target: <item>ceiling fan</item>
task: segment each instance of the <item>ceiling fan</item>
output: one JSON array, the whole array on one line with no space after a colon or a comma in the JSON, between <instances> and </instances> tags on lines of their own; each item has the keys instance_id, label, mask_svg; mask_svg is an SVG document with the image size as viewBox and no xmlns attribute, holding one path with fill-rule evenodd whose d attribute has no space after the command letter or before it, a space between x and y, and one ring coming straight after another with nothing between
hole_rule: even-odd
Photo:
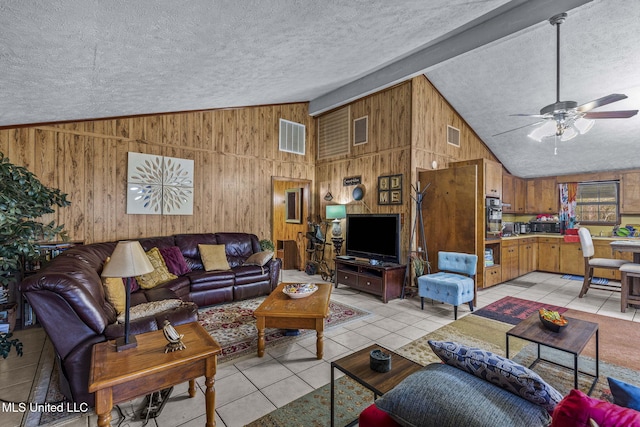
<instances>
[{"instance_id":1,"label":"ceiling fan","mask_svg":"<svg viewBox=\"0 0 640 427\"><path fill-rule=\"evenodd\" d=\"M543 138L555 136L564 141L570 140L579 134L584 134L590 130L594 123L593 119L629 118L637 114L639 110L630 110L591 112L595 108L610 104L627 98L625 94L611 94L580 105L573 101L560 101L560 26L565 20L568 14L562 13L549 18L549 23L556 26L557 34L556 57L556 102L542 108L539 114L514 114L510 116L521 116L538 118L543 119L537 122L494 135L499 135L529 126L543 125L533 130L528 136L540 142Z\"/></svg>"}]
</instances>

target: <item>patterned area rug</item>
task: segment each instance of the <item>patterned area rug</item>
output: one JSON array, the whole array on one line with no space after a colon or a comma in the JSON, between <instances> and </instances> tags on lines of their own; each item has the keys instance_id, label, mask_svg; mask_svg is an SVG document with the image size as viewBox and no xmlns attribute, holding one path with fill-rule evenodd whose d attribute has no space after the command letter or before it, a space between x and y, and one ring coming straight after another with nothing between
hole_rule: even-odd
<instances>
[{"instance_id":1,"label":"patterned area rug","mask_svg":"<svg viewBox=\"0 0 640 427\"><path fill-rule=\"evenodd\" d=\"M576 275L571 275L568 274L560 276L562 277L560 278L565 279L579 281L584 281L584 276ZM591 279L593 284L601 285L605 285L609 283L609 279L595 277Z\"/></svg>"},{"instance_id":2,"label":"patterned area rug","mask_svg":"<svg viewBox=\"0 0 640 427\"><path fill-rule=\"evenodd\" d=\"M514 325L479 316L468 315L420 338L400 348L396 352L423 365L441 362L426 343L429 339L454 341L482 348L503 356L506 352L505 333ZM330 386L326 385L278 409L249 424L248 427L323 426L329 425L330 401ZM344 425L358 416L362 409L373 402L372 394L352 381L343 377L337 380L336 391L341 394L336 408L340 415L336 417L337 425ZM611 392L608 386L607 377L613 377L640 386L640 371L612 364L606 355L601 354L600 363L600 375L591 396L612 402ZM573 374L571 370L551 363L540 362L533 368L539 375L565 396L573 387ZM535 345L523 340L511 339L510 348L513 360L526 366L530 365L537 355ZM542 357L567 366L572 366L572 356L552 349L543 349ZM595 362L593 358L586 356L580 356L579 369L586 372L594 372ZM580 374L579 379L579 388L585 392L589 390L593 378ZM608 318L603 320L604 316L592 315L606 323L626 322L618 319ZM611 346L619 349L626 346L623 341ZM571 310L573 315L578 311Z\"/></svg>"},{"instance_id":3,"label":"patterned area rug","mask_svg":"<svg viewBox=\"0 0 640 427\"><path fill-rule=\"evenodd\" d=\"M214 306L200 309L198 315L198 320L210 334L222 346L222 353L218 357L218 363L224 363L249 353L257 351L257 337L256 320L252 313L263 302L266 296L252 299ZM331 301L329 305L330 314L326 320L325 329L329 329L355 320L359 320L372 314L371 313L342 303ZM267 328L265 332L266 349L274 346L285 344L303 337L316 334L315 330L300 330L300 334L296 336L285 335L286 330Z\"/></svg>"},{"instance_id":4,"label":"patterned area rug","mask_svg":"<svg viewBox=\"0 0 640 427\"><path fill-rule=\"evenodd\" d=\"M535 313L541 308L545 308L549 310L557 311L561 313L567 312L567 308L552 305L508 296L503 298L480 309L473 312L473 315L479 316L507 323L511 325L515 325Z\"/></svg>"}]
</instances>

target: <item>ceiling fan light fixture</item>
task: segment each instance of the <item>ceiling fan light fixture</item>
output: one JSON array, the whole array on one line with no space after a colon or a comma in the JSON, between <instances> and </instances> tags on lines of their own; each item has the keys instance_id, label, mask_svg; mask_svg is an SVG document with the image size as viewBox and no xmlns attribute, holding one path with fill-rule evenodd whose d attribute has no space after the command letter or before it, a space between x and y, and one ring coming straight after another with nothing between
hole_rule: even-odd
<instances>
[{"instance_id":1,"label":"ceiling fan light fixture","mask_svg":"<svg viewBox=\"0 0 640 427\"><path fill-rule=\"evenodd\" d=\"M563 129L560 139L562 141L568 141L574 138L578 135L578 132L572 127L568 127Z\"/></svg>"},{"instance_id":2,"label":"ceiling fan light fixture","mask_svg":"<svg viewBox=\"0 0 640 427\"><path fill-rule=\"evenodd\" d=\"M536 128L528 134L528 137L538 142L547 137L556 135L557 129L555 121L546 121L543 125Z\"/></svg>"},{"instance_id":3,"label":"ceiling fan light fixture","mask_svg":"<svg viewBox=\"0 0 640 427\"><path fill-rule=\"evenodd\" d=\"M586 119L583 116L575 121L574 125L577 130L580 134L585 134L590 131L593 126L596 120Z\"/></svg>"}]
</instances>

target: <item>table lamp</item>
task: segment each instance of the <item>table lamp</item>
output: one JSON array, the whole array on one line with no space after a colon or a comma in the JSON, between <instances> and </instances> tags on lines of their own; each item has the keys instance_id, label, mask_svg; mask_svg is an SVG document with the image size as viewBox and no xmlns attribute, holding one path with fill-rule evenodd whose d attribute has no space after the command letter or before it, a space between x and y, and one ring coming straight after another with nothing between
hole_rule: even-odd
<instances>
[{"instance_id":1,"label":"table lamp","mask_svg":"<svg viewBox=\"0 0 640 427\"><path fill-rule=\"evenodd\" d=\"M326 219L333 219L332 234L332 242L334 246L336 255L340 254L343 241L341 225L340 220L346 217L346 205L327 205L326 208Z\"/></svg>"},{"instance_id":2,"label":"table lamp","mask_svg":"<svg viewBox=\"0 0 640 427\"><path fill-rule=\"evenodd\" d=\"M118 352L137 347L137 342L134 336L129 337L130 323L129 315L130 309L130 301L131 277L137 276L152 272L154 269L142 247L138 241L120 241L115 248L108 263L104 266L101 276L105 277L126 278L125 291L125 314L124 337L121 337L116 340L116 349Z\"/></svg>"},{"instance_id":3,"label":"table lamp","mask_svg":"<svg viewBox=\"0 0 640 427\"><path fill-rule=\"evenodd\" d=\"M342 232L340 220L346 217L346 209L345 205L327 205L326 208L326 219L333 219L332 232L332 236L335 238L342 238Z\"/></svg>"}]
</instances>

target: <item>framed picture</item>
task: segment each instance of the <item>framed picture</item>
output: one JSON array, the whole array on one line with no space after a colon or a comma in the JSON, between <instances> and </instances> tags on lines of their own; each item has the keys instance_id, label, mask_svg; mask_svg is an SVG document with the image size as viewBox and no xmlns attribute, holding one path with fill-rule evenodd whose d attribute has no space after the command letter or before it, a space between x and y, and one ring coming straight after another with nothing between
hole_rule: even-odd
<instances>
[{"instance_id":1,"label":"framed picture","mask_svg":"<svg viewBox=\"0 0 640 427\"><path fill-rule=\"evenodd\" d=\"M302 206L301 202L302 188L294 188L285 190L285 223L293 223L302 224Z\"/></svg>"},{"instance_id":2,"label":"framed picture","mask_svg":"<svg viewBox=\"0 0 640 427\"><path fill-rule=\"evenodd\" d=\"M397 174L378 177L378 205L391 205L402 204L402 174Z\"/></svg>"}]
</instances>

